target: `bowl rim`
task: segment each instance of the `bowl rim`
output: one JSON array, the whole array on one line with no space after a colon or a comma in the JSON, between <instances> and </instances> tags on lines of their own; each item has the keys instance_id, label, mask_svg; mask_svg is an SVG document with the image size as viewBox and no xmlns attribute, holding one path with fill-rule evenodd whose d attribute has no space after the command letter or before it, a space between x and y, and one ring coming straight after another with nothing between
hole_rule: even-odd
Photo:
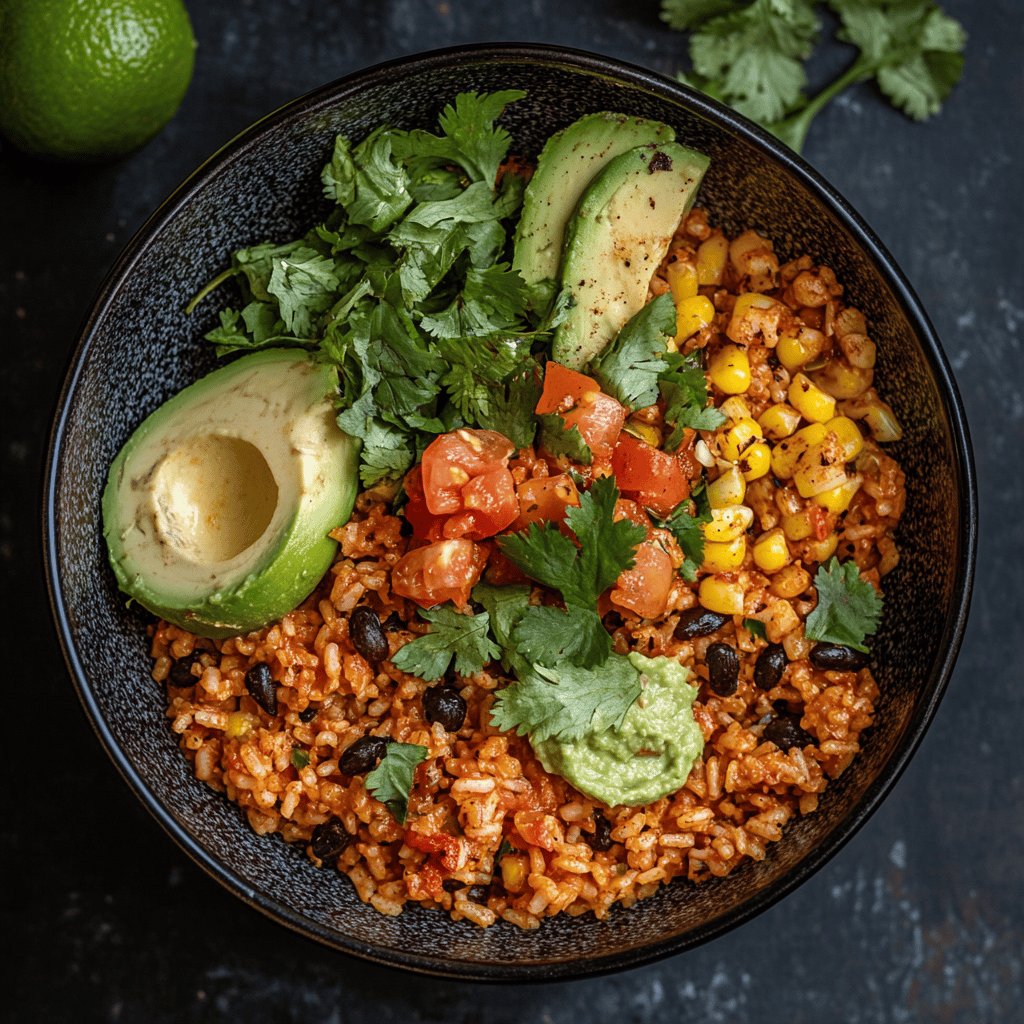
<instances>
[{"instance_id":1,"label":"bowl rim","mask_svg":"<svg viewBox=\"0 0 1024 1024\"><path fill-rule=\"evenodd\" d=\"M207 158L161 203L129 240L106 276L84 320L67 363L50 430L43 482L42 521L44 564L49 601L66 666L94 732L125 782L165 831L204 872L250 906L287 928L330 948L381 965L437 977L492 982L580 979L646 964L708 942L763 912L792 892L828 862L867 821L899 779L922 740L948 684L964 636L973 586L977 541L978 501L973 452L966 417L953 374L930 320L903 272L867 223L823 176L768 132L727 107L659 73L618 58L559 45L517 42L478 42L411 54L360 69L299 96L253 122ZM696 116L717 122L726 131L761 149L824 205L873 261L921 342L923 354L935 378L951 434L960 512L953 608L937 644L944 652L929 694L909 720L888 763L866 789L860 801L788 872L739 906L688 933L658 939L640 947L574 960L510 964L458 961L421 955L415 950L385 950L327 931L274 899L253 889L188 835L152 793L118 745L101 712L78 652L64 599L56 541L57 472L71 402L98 328L113 300L156 235L177 215L206 180L246 153L263 132L401 72L487 62L515 65L529 63L605 76L682 103Z\"/></svg>"}]
</instances>

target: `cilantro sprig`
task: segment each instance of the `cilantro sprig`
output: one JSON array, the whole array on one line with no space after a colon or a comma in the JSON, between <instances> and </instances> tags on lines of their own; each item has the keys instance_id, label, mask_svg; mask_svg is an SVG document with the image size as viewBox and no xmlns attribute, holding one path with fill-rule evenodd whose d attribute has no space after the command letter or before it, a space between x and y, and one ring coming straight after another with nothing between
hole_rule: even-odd
<instances>
[{"instance_id":1,"label":"cilantro sprig","mask_svg":"<svg viewBox=\"0 0 1024 1024\"><path fill-rule=\"evenodd\" d=\"M704 551L705 539L702 527L713 519L706 491L706 485L702 481L693 488L689 499L685 500L664 519L650 513L652 520L657 527L669 530L679 544L684 556L684 561L679 570L680 575L689 582L696 582L697 572L704 559Z\"/></svg>"},{"instance_id":2,"label":"cilantro sprig","mask_svg":"<svg viewBox=\"0 0 1024 1024\"><path fill-rule=\"evenodd\" d=\"M805 634L808 639L844 645L865 653L870 649L864 644L865 638L877 630L882 611L882 599L870 583L862 579L856 564L852 561L841 563L834 555L826 564L819 566L814 580L819 602L806 620Z\"/></svg>"},{"instance_id":3,"label":"cilantro sprig","mask_svg":"<svg viewBox=\"0 0 1024 1024\"><path fill-rule=\"evenodd\" d=\"M422 745L394 742L388 744L384 755L376 768L365 776L366 790L375 798L386 804L398 823L404 825L407 816L409 796L412 788L415 769L427 758L428 749Z\"/></svg>"},{"instance_id":4,"label":"cilantro sprig","mask_svg":"<svg viewBox=\"0 0 1024 1024\"><path fill-rule=\"evenodd\" d=\"M486 611L475 615L468 615L457 612L454 608L443 605L435 608L420 610L419 615L432 624L430 632L411 641L398 650L391 660L396 667L429 682L442 678L454 659L455 669L460 675L469 676L479 673L485 665L499 656L500 650L489 637L490 617Z\"/></svg>"},{"instance_id":5,"label":"cilantro sprig","mask_svg":"<svg viewBox=\"0 0 1024 1024\"><path fill-rule=\"evenodd\" d=\"M873 80L893 105L914 120L923 120L937 113L961 76L966 35L961 25L931 0L827 0L826 5L841 21L837 39L857 47L858 55L844 72L809 99L804 93L808 81L803 66L819 38L819 0L662 0L662 19L672 27L689 33L690 72L679 77L764 125L794 149L800 152L814 116L837 95L856 83Z\"/></svg>"}]
</instances>

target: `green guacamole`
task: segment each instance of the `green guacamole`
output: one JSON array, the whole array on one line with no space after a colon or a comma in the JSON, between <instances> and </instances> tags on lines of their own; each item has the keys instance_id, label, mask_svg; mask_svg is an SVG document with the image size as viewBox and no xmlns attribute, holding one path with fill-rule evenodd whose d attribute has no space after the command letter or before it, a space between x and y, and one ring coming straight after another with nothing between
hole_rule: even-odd
<instances>
[{"instance_id":1,"label":"green guacamole","mask_svg":"<svg viewBox=\"0 0 1024 1024\"><path fill-rule=\"evenodd\" d=\"M664 657L650 658L634 653L627 657L641 675L642 694L625 715L621 728L596 731L571 742L554 739L533 742L534 749L545 770L563 777L582 792L608 805L637 806L647 804L681 788L703 748L703 735L693 716L692 704L699 690L688 683L689 671L674 660Z\"/></svg>"}]
</instances>

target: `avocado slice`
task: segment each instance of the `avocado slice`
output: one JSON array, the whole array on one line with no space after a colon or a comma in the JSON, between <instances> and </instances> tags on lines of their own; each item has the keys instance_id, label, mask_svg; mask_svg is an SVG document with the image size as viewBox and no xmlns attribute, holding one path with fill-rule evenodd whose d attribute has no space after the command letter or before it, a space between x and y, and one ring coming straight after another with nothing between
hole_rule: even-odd
<instances>
[{"instance_id":1,"label":"avocado slice","mask_svg":"<svg viewBox=\"0 0 1024 1024\"><path fill-rule=\"evenodd\" d=\"M206 637L228 637L263 627L296 607L311 593L332 562L336 545L327 532L349 519L358 487L359 442L338 429L332 399L337 387L337 371L297 350L272 349L245 356L216 370L174 395L141 423L112 462L102 500L104 531L111 565L121 589L158 616Z\"/></svg>"},{"instance_id":2,"label":"avocado slice","mask_svg":"<svg viewBox=\"0 0 1024 1024\"><path fill-rule=\"evenodd\" d=\"M561 278L563 290L569 291L572 307L556 331L551 352L554 360L579 371L612 341L624 325L646 303L650 281L665 256L677 226L692 204L710 161L707 157L675 142L634 148L610 161L587 188L567 226Z\"/></svg>"},{"instance_id":3,"label":"avocado slice","mask_svg":"<svg viewBox=\"0 0 1024 1024\"><path fill-rule=\"evenodd\" d=\"M612 112L598 112L581 118L549 138L538 159L535 172L525 192L522 211L516 230L513 265L527 284L558 278L563 246L565 228L583 192L596 174L613 158L637 146L674 141L675 134L672 128L662 123Z\"/></svg>"}]
</instances>

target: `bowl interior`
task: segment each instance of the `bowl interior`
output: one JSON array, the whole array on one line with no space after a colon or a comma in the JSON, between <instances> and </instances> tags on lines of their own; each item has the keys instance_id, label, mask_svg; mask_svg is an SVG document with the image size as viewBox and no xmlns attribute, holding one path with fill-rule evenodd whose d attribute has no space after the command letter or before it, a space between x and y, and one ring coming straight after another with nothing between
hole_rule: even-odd
<instances>
[{"instance_id":1,"label":"bowl interior","mask_svg":"<svg viewBox=\"0 0 1024 1024\"><path fill-rule=\"evenodd\" d=\"M56 611L77 683L101 736L129 781L158 817L204 866L240 895L291 926L346 951L421 970L481 977L568 976L634 963L705 940L789 890L834 851L876 803L917 740L948 674L966 601L970 562L971 488L969 461L946 371L911 295L883 264L840 201L709 104L662 80L608 61L532 48L501 47L426 57L355 76L289 106L228 146L163 207L122 258L86 328L56 428L50 480L50 559ZM241 245L296 237L325 209L318 176L337 132L358 139L382 121L404 127L433 127L440 107L461 91L525 88L529 95L505 114L515 151L532 157L549 134L587 112L610 108L672 123L681 141L708 154L713 162L698 200L728 232L752 226L771 238L783 256L807 253L833 267L849 296L866 314L879 350L878 389L897 408L907 433L895 450L907 474L908 510L900 532L902 563L887 581L886 622L875 648L882 697L876 725L861 756L828 790L817 813L793 822L765 860L696 887L679 882L608 920L557 918L530 934L502 924L485 931L415 907L392 919L360 903L345 876L313 868L301 849L254 835L235 806L190 776L167 726L162 689L150 681L145 615L127 607L107 567L100 523L100 498L108 466L124 440L146 413L215 364L211 348L198 339L214 324L216 301L207 301L189 318L182 312L189 298L224 266L228 253Z\"/></svg>"}]
</instances>

